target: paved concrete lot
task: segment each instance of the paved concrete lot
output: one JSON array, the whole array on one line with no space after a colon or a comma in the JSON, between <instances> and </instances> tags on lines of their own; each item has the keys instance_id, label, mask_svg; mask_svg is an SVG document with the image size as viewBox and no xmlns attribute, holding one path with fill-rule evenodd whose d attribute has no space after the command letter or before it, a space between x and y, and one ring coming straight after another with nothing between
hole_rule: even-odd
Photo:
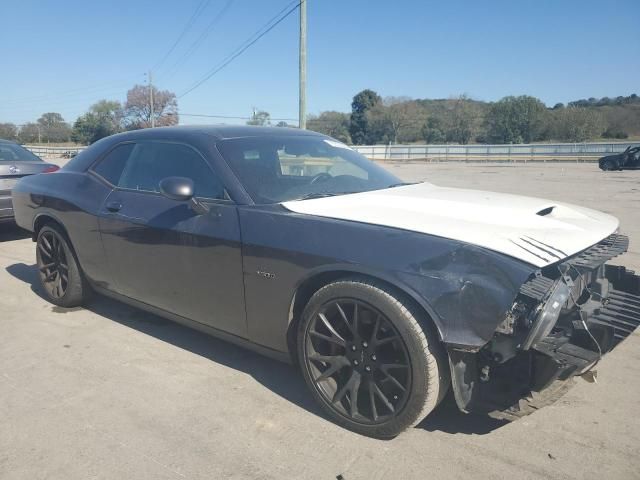
<instances>
[{"instance_id":1,"label":"paved concrete lot","mask_svg":"<svg viewBox=\"0 0 640 480\"><path fill-rule=\"evenodd\" d=\"M0 479L84 479L88 478L247 479L354 479L513 478L640 479L640 335L635 334L598 365L599 383L581 382L557 403L513 424L458 413L449 399L422 424L392 441L378 441L353 434L326 421L312 402L294 369L110 300L98 298L88 309L63 310L46 303L36 282L33 243L14 229L0 228ZM428 180L435 183L541 196L595 207L618 216L632 240L632 251L615 261L640 270L640 172L601 173L595 165L543 164L525 165L385 165L406 180Z\"/></svg>"}]
</instances>

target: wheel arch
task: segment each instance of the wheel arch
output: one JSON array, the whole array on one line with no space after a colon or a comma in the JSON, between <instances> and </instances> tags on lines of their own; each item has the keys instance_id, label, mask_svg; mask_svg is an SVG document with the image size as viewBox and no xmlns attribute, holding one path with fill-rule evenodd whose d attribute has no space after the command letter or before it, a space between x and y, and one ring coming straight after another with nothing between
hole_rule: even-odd
<instances>
[{"instance_id":1,"label":"wheel arch","mask_svg":"<svg viewBox=\"0 0 640 480\"><path fill-rule=\"evenodd\" d=\"M75 255L75 249L69 235L67 230L63 223L56 215L49 212L44 212L39 214L34 218L33 229L33 238L34 242L37 239L39 232L45 225L49 224L53 224L60 228L65 236Z\"/></svg>"},{"instance_id":2,"label":"wheel arch","mask_svg":"<svg viewBox=\"0 0 640 480\"><path fill-rule=\"evenodd\" d=\"M311 298L319 289L333 282L347 278L360 278L374 281L381 283L394 293L410 304L422 314L419 320L426 323L425 327L437 332L439 342L443 342L443 335L436 312L427 301L408 285L385 273L357 267L350 265L338 265L315 270L299 281L292 296L290 304L287 331L287 344L292 363L297 364L296 334L298 325L305 307Z\"/></svg>"}]
</instances>

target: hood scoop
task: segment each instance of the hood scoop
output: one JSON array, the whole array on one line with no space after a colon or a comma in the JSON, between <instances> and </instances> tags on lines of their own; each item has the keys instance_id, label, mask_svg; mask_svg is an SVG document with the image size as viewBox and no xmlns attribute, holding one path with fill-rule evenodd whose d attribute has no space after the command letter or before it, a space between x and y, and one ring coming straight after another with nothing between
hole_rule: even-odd
<instances>
[{"instance_id":1,"label":"hood scoop","mask_svg":"<svg viewBox=\"0 0 640 480\"><path fill-rule=\"evenodd\" d=\"M539 216L546 216L552 213L555 207L556 206L549 206L551 207L547 207L541 210L536 213Z\"/></svg>"}]
</instances>

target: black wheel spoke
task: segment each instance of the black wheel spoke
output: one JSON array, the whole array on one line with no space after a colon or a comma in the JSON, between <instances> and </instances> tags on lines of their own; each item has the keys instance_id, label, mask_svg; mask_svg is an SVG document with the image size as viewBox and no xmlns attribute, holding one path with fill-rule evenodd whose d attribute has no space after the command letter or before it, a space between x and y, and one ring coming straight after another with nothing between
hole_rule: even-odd
<instances>
[{"instance_id":1,"label":"black wheel spoke","mask_svg":"<svg viewBox=\"0 0 640 480\"><path fill-rule=\"evenodd\" d=\"M406 369L410 367L406 364L394 363L390 363L388 364L384 364L380 365L380 369L385 372L386 372L391 369Z\"/></svg>"},{"instance_id":2,"label":"black wheel spoke","mask_svg":"<svg viewBox=\"0 0 640 480\"><path fill-rule=\"evenodd\" d=\"M377 408L375 402L375 398L373 386L373 382L370 381L368 385L368 389L370 405L372 417L374 421L377 421L379 417L378 415Z\"/></svg>"},{"instance_id":3,"label":"black wheel spoke","mask_svg":"<svg viewBox=\"0 0 640 480\"><path fill-rule=\"evenodd\" d=\"M358 306L357 302L354 302L353 307L353 312L352 329L353 333L358 331Z\"/></svg>"},{"instance_id":4,"label":"black wheel spoke","mask_svg":"<svg viewBox=\"0 0 640 480\"><path fill-rule=\"evenodd\" d=\"M346 342L340 337L332 336L328 336L323 334L316 331L310 331L309 334L314 337L318 338L325 341L333 343L340 346L344 347L346 346Z\"/></svg>"},{"instance_id":5,"label":"black wheel spoke","mask_svg":"<svg viewBox=\"0 0 640 480\"><path fill-rule=\"evenodd\" d=\"M50 259L52 258L52 255L50 250L48 251L43 243L39 243L38 246L39 250L47 257ZM44 236L43 239L44 241Z\"/></svg>"},{"instance_id":6,"label":"black wheel spoke","mask_svg":"<svg viewBox=\"0 0 640 480\"><path fill-rule=\"evenodd\" d=\"M332 335L343 342L344 342L344 339L336 331L323 313L321 313L318 315L325 327L330 331Z\"/></svg>"},{"instance_id":7,"label":"black wheel spoke","mask_svg":"<svg viewBox=\"0 0 640 480\"><path fill-rule=\"evenodd\" d=\"M306 334L305 353L307 368L313 383L328 406L340 414L360 423L373 424L384 422L398 414L406 403L410 390L412 376L407 347L392 322L376 308L359 300L345 298L334 300L324 305L311 321Z\"/></svg>"},{"instance_id":8,"label":"black wheel spoke","mask_svg":"<svg viewBox=\"0 0 640 480\"><path fill-rule=\"evenodd\" d=\"M385 378L384 379L389 381L391 382L397 387L404 392L406 391L406 390L405 386L401 384L398 380L383 369L381 369Z\"/></svg>"},{"instance_id":9,"label":"black wheel spoke","mask_svg":"<svg viewBox=\"0 0 640 480\"><path fill-rule=\"evenodd\" d=\"M353 385L357 383L359 386L359 374L354 371L351 375L348 381L338 390L337 390L332 399L332 403L337 403L343 399L347 392L351 391Z\"/></svg>"},{"instance_id":10,"label":"black wheel spoke","mask_svg":"<svg viewBox=\"0 0 640 480\"><path fill-rule=\"evenodd\" d=\"M356 372L354 372L353 379L350 383L349 395L350 409L350 416L355 417L359 415L358 406L358 393L360 388L361 380L361 376Z\"/></svg>"},{"instance_id":11,"label":"black wheel spoke","mask_svg":"<svg viewBox=\"0 0 640 480\"><path fill-rule=\"evenodd\" d=\"M379 347L380 346L393 342L399 339L399 336L395 335L394 335L380 339L375 340L375 346Z\"/></svg>"},{"instance_id":12,"label":"black wheel spoke","mask_svg":"<svg viewBox=\"0 0 640 480\"><path fill-rule=\"evenodd\" d=\"M372 346L376 346L378 341L377 337L379 329L381 319L380 315L376 315L376 317L373 330L370 339L370 343Z\"/></svg>"},{"instance_id":13,"label":"black wheel spoke","mask_svg":"<svg viewBox=\"0 0 640 480\"><path fill-rule=\"evenodd\" d=\"M315 380L318 382L323 381L328 379L337 372L343 368L349 365L349 361L344 357L335 357L335 359L324 363L329 363L329 367L320 374Z\"/></svg>"},{"instance_id":14,"label":"black wheel spoke","mask_svg":"<svg viewBox=\"0 0 640 480\"><path fill-rule=\"evenodd\" d=\"M39 270L42 272L47 272L45 271L51 268L56 264L54 263L49 263L44 265L43 265L39 267Z\"/></svg>"},{"instance_id":15,"label":"black wheel spoke","mask_svg":"<svg viewBox=\"0 0 640 480\"><path fill-rule=\"evenodd\" d=\"M378 386L376 383L372 383L373 387L374 393L378 397L391 413L395 413L395 408L391 403L383 392Z\"/></svg>"},{"instance_id":16,"label":"black wheel spoke","mask_svg":"<svg viewBox=\"0 0 640 480\"><path fill-rule=\"evenodd\" d=\"M340 304L336 302L335 305L340 315L344 322L347 326L351 333L355 335L356 333L353 328Z\"/></svg>"}]
</instances>

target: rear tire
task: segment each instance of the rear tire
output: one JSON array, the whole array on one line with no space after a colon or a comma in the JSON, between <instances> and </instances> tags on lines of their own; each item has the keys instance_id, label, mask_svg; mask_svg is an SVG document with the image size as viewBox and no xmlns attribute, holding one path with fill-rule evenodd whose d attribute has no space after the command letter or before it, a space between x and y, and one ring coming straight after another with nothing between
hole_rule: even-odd
<instances>
[{"instance_id":1,"label":"rear tire","mask_svg":"<svg viewBox=\"0 0 640 480\"><path fill-rule=\"evenodd\" d=\"M338 424L357 433L377 438L388 439L417 424L433 410L444 396L449 383L449 371L447 357L435 331L426 322L420 323L424 315L410 303L381 283L367 279L354 278L334 282L317 291L306 306L298 330L298 356L305 382L324 411Z\"/></svg>"},{"instance_id":2,"label":"rear tire","mask_svg":"<svg viewBox=\"0 0 640 480\"><path fill-rule=\"evenodd\" d=\"M36 245L36 255L39 279L48 301L56 305L67 308L79 306L87 299L90 292L90 288L85 279L70 243L65 233L57 225L49 224L42 227L38 233Z\"/></svg>"}]
</instances>

